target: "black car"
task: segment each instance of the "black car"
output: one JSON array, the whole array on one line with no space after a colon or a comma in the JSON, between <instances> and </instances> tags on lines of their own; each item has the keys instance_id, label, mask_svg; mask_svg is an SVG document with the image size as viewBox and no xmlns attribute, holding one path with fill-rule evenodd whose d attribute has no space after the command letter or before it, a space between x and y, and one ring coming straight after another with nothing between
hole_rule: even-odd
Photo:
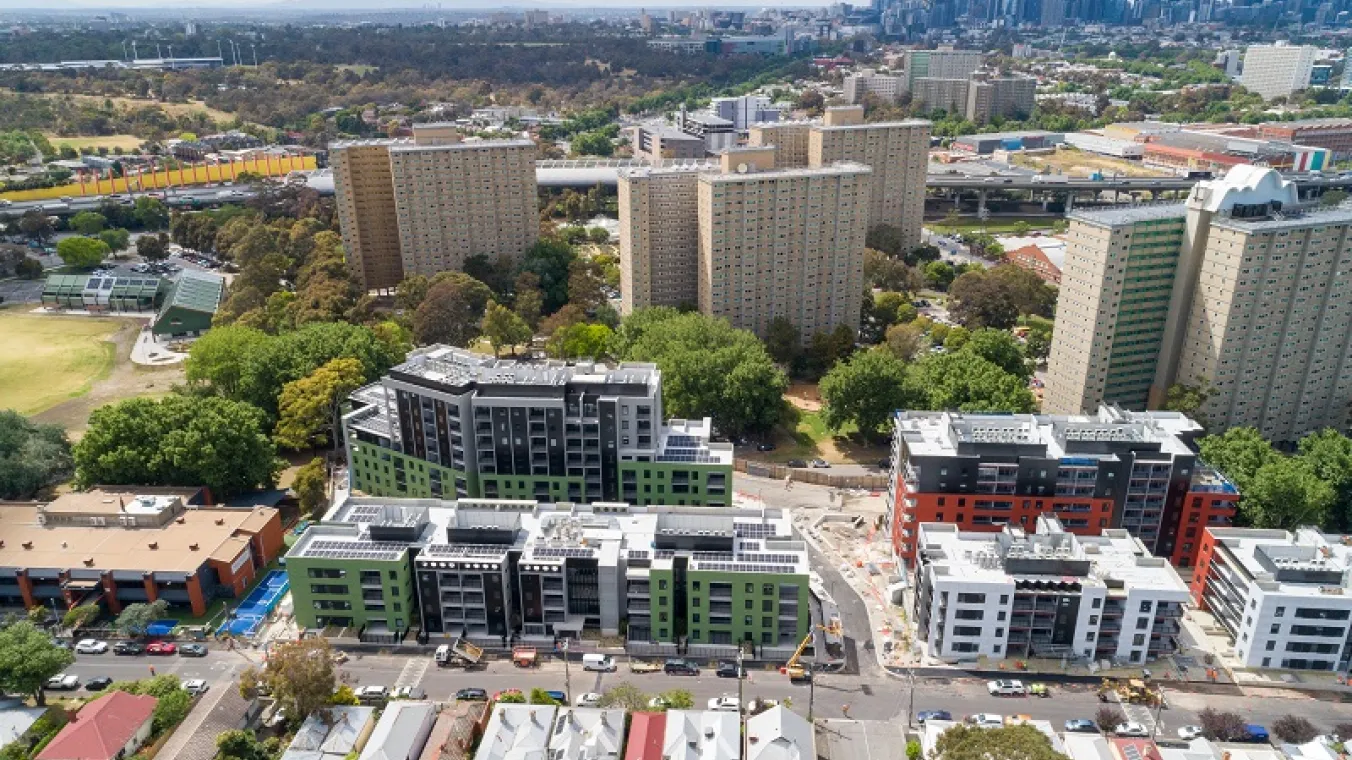
<instances>
[{"instance_id":1,"label":"black car","mask_svg":"<svg viewBox=\"0 0 1352 760\"><path fill-rule=\"evenodd\" d=\"M679 659L670 659L665 661L663 671L668 675L680 675L699 676L699 669L697 665L687 660Z\"/></svg>"},{"instance_id":2,"label":"black car","mask_svg":"<svg viewBox=\"0 0 1352 760\"><path fill-rule=\"evenodd\" d=\"M745 677L745 672L744 668L740 668L736 662L724 661L717 665L716 675L721 678L734 678Z\"/></svg>"},{"instance_id":3,"label":"black car","mask_svg":"<svg viewBox=\"0 0 1352 760\"><path fill-rule=\"evenodd\" d=\"M767 442L756 445L756 449L759 451L764 452L772 451L776 449L776 445L774 443Z\"/></svg>"},{"instance_id":4,"label":"black car","mask_svg":"<svg viewBox=\"0 0 1352 760\"><path fill-rule=\"evenodd\" d=\"M803 460L797 459L790 459L785 463L787 467L792 468L805 468L809 465Z\"/></svg>"},{"instance_id":5,"label":"black car","mask_svg":"<svg viewBox=\"0 0 1352 760\"><path fill-rule=\"evenodd\" d=\"M185 657L206 657L208 653L208 649L205 645L193 643L189 643L179 646L178 651L179 655Z\"/></svg>"},{"instance_id":6,"label":"black car","mask_svg":"<svg viewBox=\"0 0 1352 760\"><path fill-rule=\"evenodd\" d=\"M485 689L477 688L465 688L455 692L454 699L458 701L488 701L488 695Z\"/></svg>"},{"instance_id":7,"label":"black car","mask_svg":"<svg viewBox=\"0 0 1352 760\"><path fill-rule=\"evenodd\" d=\"M940 720L951 721L952 717L950 712L943 710L929 710L917 713L916 720L922 724L929 720Z\"/></svg>"},{"instance_id":8,"label":"black car","mask_svg":"<svg viewBox=\"0 0 1352 760\"><path fill-rule=\"evenodd\" d=\"M878 460L878 465L879 469L889 471L891 470L891 460L889 459Z\"/></svg>"},{"instance_id":9,"label":"black car","mask_svg":"<svg viewBox=\"0 0 1352 760\"><path fill-rule=\"evenodd\" d=\"M142 655L145 651L144 645L135 642L127 641L122 641L114 645L113 649L114 655Z\"/></svg>"},{"instance_id":10,"label":"black car","mask_svg":"<svg viewBox=\"0 0 1352 760\"><path fill-rule=\"evenodd\" d=\"M110 677L94 677L85 682L84 688L88 691L92 692L104 690L114 682Z\"/></svg>"}]
</instances>

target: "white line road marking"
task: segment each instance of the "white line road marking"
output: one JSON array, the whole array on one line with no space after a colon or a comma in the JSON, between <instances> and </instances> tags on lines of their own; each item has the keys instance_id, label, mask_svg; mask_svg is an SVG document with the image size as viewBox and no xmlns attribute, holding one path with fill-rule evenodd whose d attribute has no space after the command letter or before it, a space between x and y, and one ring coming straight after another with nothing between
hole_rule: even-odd
<instances>
[{"instance_id":1,"label":"white line road marking","mask_svg":"<svg viewBox=\"0 0 1352 760\"><path fill-rule=\"evenodd\" d=\"M394 688L417 686L422 680L431 663L431 659L424 657L415 657L407 661L395 683Z\"/></svg>"}]
</instances>

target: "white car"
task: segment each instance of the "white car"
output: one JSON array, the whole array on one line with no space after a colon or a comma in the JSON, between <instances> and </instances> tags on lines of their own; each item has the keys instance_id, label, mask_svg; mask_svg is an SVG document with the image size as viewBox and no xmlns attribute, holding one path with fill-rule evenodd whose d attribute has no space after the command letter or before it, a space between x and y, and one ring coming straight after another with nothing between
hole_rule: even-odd
<instances>
[{"instance_id":1,"label":"white car","mask_svg":"<svg viewBox=\"0 0 1352 760\"><path fill-rule=\"evenodd\" d=\"M732 712L738 712L740 709L740 703L737 697L729 695L709 699L707 708L709 711Z\"/></svg>"},{"instance_id":2,"label":"white car","mask_svg":"<svg viewBox=\"0 0 1352 760\"><path fill-rule=\"evenodd\" d=\"M108 650L109 646L106 642L92 639L85 639L78 642L75 646L74 651L80 654L100 654L104 653Z\"/></svg>"},{"instance_id":3,"label":"white car","mask_svg":"<svg viewBox=\"0 0 1352 760\"><path fill-rule=\"evenodd\" d=\"M1149 737L1149 732L1143 724L1134 721L1130 721L1118 725L1114 730L1115 735L1123 737L1130 737L1145 738Z\"/></svg>"},{"instance_id":4,"label":"white car","mask_svg":"<svg viewBox=\"0 0 1352 760\"><path fill-rule=\"evenodd\" d=\"M1027 692L1023 683L1018 680L1001 679L989 681L987 685L989 693L994 696L1025 696Z\"/></svg>"},{"instance_id":5,"label":"white car","mask_svg":"<svg viewBox=\"0 0 1352 760\"><path fill-rule=\"evenodd\" d=\"M1000 728L1004 727L1004 717L998 714L978 713L967 717L966 722L985 728Z\"/></svg>"},{"instance_id":6,"label":"white car","mask_svg":"<svg viewBox=\"0 0 1352 760\"><path fill-rule=\"evenodd\" d=\"M575 702L575 706L581 708L590 708L599 707L602 695L594 692L590 692L580 695Z\"/></svg>"},{"instance_id":7,"label":"white car","mask_svg":"<svg viewBox=\"0 0 1352 760\"><path fill-rule=\"evenodd\" d=\"M59 674L48 679L45 684L44 689L51 691L72 691L78 689L80 684L77 676L69 674Z\"/></svg>"},{"instance_id":8,"label":"white car","mask_svg":"<svg viewBox=\"0 0 1352 760\"><path fill-rule=\"evenodd\" d=\"M189 695L196 696L206 693L209 689L209 686L205 680L201 679L191 679L182 682L182 687Z\"/></svg>"},{"instance_id":9,"label":"white car","mask_svg":"<svg viewBox=\"0 0 1352 760\"><path fill-rule=\"evenodd\" d=\"M664 698L660 696L654 696L648 700L648 707L655 710L666 709L669 705L668 701Z\"/></svg>"},{"instance_id":10,"label":"white car","mask_svg":"<svg viewBox=\"0 0 1352 760\"><path fill-rule=\"evenodd\" d=\"M363 686L356 691L356 695L360 702L382 701L388 699L389 695L389 691L387 687L378 685Z\"/></svg>"},{"instance_id":11,"label":"white car","mask_svg":"<svg viewBox=\"0 0 1352 760\"><path fill-rule=\"evenodd\" d=\"M1180 727L1177 731L1177 736L1181 739L1190 741L1201 737L1205 734L1202 726L1191 725Z\"/></svg>"}]
</instances>

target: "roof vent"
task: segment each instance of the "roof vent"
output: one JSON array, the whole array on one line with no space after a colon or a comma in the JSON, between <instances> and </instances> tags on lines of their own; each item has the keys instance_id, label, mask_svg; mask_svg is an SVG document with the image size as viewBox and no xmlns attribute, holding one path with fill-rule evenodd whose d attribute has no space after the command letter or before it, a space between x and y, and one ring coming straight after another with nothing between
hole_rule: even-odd
<instances>
[{"instance_id":1,"label":"roof vent","mask_svg":"<svg viewBox=\"0 0 1352 760\"><path fill-rule=\"evenodd\" d=\"M29 550L33 548L33 541L25 541L22 545L24 549Z\"/></svg>"},{"instance_id":2,"label":"roof vent","mask_svg":"<svg viewBox=\"0 0 1352 760\"><path fill-rule=\"evenodd\" d=\"M186 522L185 518L182 516L180 516L176 518L175 522L178 524L185 524Z\"/></svg>"},{"instance_id":3,"label":"roof vent","mask_svg":"<svg viewBox=\"0 0 1352 760\"><path fill-rule=\"evenodd\" d=\"M223 517L217 517L215 520L215 524L218 525L224 525L225 521Z\"/></svg>"},{"instance_id":4,"label":"roof vent","mask_svg":"<svg viewBox=\"0 0 1352 760\"><path fill-rule=\"evenodd\" d=\"M189 549L192 551L198 551L199 549L199 544L195 543L191 543L193 544L189 544Z\"/></svg>"},{"instance_id":5,"label":"roof vent","mask_svg":"<svg viewBox=\"0 0 1352 760\"><path fill-rule=\"evenodd\" d=\"M149 542L148 547L151 550L157 550L158 548L158 543L156 542Z\"/></svg>"},{"instance_id":6,"label":"roof vent","mask_svg":"<svg viewBox=\"0 0 1352 760\"><path fill-rule=\"evenodd\" d=\"M87 567L92 567L94 564L94 560L92 557L88 557L83 560L83 564Z\"/></svg>"}]
</instances>

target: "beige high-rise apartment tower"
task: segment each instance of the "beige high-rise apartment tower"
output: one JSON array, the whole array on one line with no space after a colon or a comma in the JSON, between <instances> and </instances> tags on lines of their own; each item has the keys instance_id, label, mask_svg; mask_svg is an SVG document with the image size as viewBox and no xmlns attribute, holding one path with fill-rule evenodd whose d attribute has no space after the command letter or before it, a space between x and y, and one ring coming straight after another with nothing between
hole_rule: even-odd
<instances>
[{"instance_id":1,"label":"beige high-rise apartment tower","mask_svg":"<svg viewBox=\"0 0 1352 760\"><path fill-rule=\"evenodd\" d=\"M350 267L365 289L386 289L395 287L403 277L398 224L395 211L394 188L391 178L388 140L336 142L329 147L334 179L336 206L346 253Z\"/></svg>"},{"instance_id":2,"label":"beige high-rise apartment tower","mask_svg":"<svg viewBox=\"0 0 1352 760\"><path fill-rule=\"evenodd\" d=\"M889 224L899 228L904 240L919 246L923 214L931 123L923 120L912 120L866 124L862 122L862 107L829 108L823 125L812 130L809 137L809 167L827 167L839 162L858 163L871 168L868 225Z\"/></svg>"},{"instance_id":3,"label":"beige high-rise apartment tower","mask_svg":"<svg viewBox=\"0 0 1352 760\"><path fill-rule=\"evenodd\" d=\"M857 330L863 283L863 255L871 187L871 168L853 162L813 168L774 169L774 151L763 147L725 151L720 172L698 174L699 258L699 306L702 313L727 318L734 327L749 329L763 338L772 319L783 316L796 326L804 340L844 323Z\"/></svg>"},{"instance_id":4,"label":"beige high-rise apartment tower","mask_svg":"<svg viewBox=\"0 0 1352 760\"><path fill-rule=\"evenodd\" d=\"M536 146L530 139L486 140L462 139L453 124L415 124L413 138L340 142L332 146L335 190L345 249L354 270L368 289L394 287L406 274L429 274L462 268L466 259L481 254L493 261L502 256L517 258L537 241L539 226L535 168Z\"/></svg>"},{"instance_id":5,"label":"beige high-rise apartment tower","mask_svg":"<svg viewBox=\"0 0 1352 760\"><path fill-rule=\"evenodd\" d=\"M774 146L776 150L775 155L775 167L780 168L795 168L808 166L810 134L817 122L805 121L778 122L754 124L749 129L748 146L755 147Z\"/></svg>"},{"instance_id":6,"label":"beige high-rise apartment tower","mask_svg":"<svg viewBox=\"0 0 1352 760\"><path fill-rule=\"evenodd\" d=\"M697 273L699 218L697 211L697 174L702 167L683 166L664 168L628 168L619 170L618 187L618 205L620 225L621 312L626 315L639 308L662 305L678 307L698 305L698 277Z\"/></svg>"},{"instance_id":7,"label":"beige high-rise apartment tower","mask_svg":"<svg viewBox=\"0 0 1352 760\"><path fill-rule=\"evenodd\" d=\"M1207 385L1212 390L1201 410L1211 433L1238 426L1255 426L1268 439L1288 444L1327 426L1347 431L1352 390L1352 279L1345 274L1352 265L1352 207L1300 206L1295 186L1270 168L1237 166L1221 179L1199 183L1185 203L1073 214L1053 341L1044 409L1081 411L1103 401L1160 407L1174 384Z\"/></svg>"}]
</instances>

